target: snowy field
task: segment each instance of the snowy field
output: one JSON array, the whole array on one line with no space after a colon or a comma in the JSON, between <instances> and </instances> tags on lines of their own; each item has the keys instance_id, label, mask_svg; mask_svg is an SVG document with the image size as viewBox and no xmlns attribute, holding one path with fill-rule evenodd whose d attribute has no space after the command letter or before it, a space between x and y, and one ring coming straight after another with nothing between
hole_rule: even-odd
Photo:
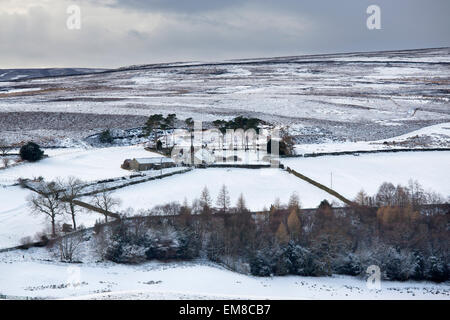
<instances>
[{"instance_id":1,"label":"snowy field","mask_svg":"<svg viewBox=\"0 0 450 320\"><path fill-rule=\"evenodd\" d=\"M136 210L151 208L156 205L163 204L173 201L183 202L185 198L190 202L194 199L199 198L203 188L207 186L214 205L220 188L224 184L229 191L232 207L236 204L238 197L242 193L250 210L261 210L265 207L269 208L276 198L280 199L281 203L287 203L292 193L296 192L299 196L303 207L317 207L322 200L339 202L339 200L325 192L279 169L234 169L210 168L208 169L199 169L186 173L123 188L116 191L114 195L123 201L122 205L123 209L130 207Z\"/></svg>"},{"instance_id":2,"label":"snowy field","mask_svg":"<svg viewBox=\"0 0 450 320\"><path fill-rule=\"evenodd\" d=\"M32 215L29 211L26 205L26 198L33 192L16 187L9 187L5 188L0 186L0 249L15 246L20 244L20 239L27 236L34 236L38 231L42 231L45 226L45 217Z\"/></svg>"},{"instance_id":3,"label":"snowy field","mask_svg":"<svg viewBox=\"0 0 450 320\"><path fill-rule=\"evenodd\" d=\"M331 173L332 175L332 187L338 192L349 198L353 199L362 188L371 195L377 192L379 186L384 182L389 182L406 185L410 179L416 180L427 190L432 190L441 194L445 197L450 196L450 172L449 168L450 160L450 151L439 151L435 152L410 152L386 153L337 156L325 156L310 158L298 158L282 159L283 164L327 186L331 186Z\"/></svg>"},{"instance_id":4,"label":"snowy field","mask_svg":"<svg viewBox=\"0 0 450 320\"><path fill-rule=\"evenodd\" d=\"M450 284L438 284L423 282L397 282L381 281L381 290L367 289L365 280L347 276L320 277L282 276L261 278L232 272L212 263L202 262L187 262L171 263L151 262L140 265L121 265L110 263L94 263L72 264L44 261L49 256L45 249L34 248L26 251L16 251L0 253L0 294L15 298L26 297L56 299L60 298L69 299L441 299L450 300Z\"/></svg>"},{"instance_id":5,"label":"snowy field","mask_svg":"<svg viewBox=\"0 0 450 320\"><path fill-rule=\"evenodd\" d=\"M255 211L269 208L278 197L282 203L287 203L292 193L296 192L299 196L303 207L317 207L320 202L325 199L331 202L340 203L339 200L319 189L279 169L264 169L260 170L248 169L242 169L211 168L209 169L199 169L189 172L122 188L115 191L113 195L122 200L121 209L125 210L131 208L136 212L174 201L181 203L186 199L190 202L199 197L203 188L208 187L214 206L221 186L225 183L230 193L231 205L235 205L240 194L244 195L248 208ZM32 237L49 228L50 224L45 216L32 214L27 206L27 198L32 192L16 186L8 186L0 188L0 201L3 205L0 209L0 249L19 245L22 238L28 236ZM96 220L104 218L99 214L92 212L83 212L78 215L77 222L87 227L93 226ZM58 217L58 223L69 222L67 217ZM91 201L87 196L84 201Z\"/></svg>"},{"instance_id":6,"label":"snowy field","mask_svg":"<svg viewBox=\"0 0 450 320\"><path fill-rule=\"evenodd\" d=\"M4 187L0 186L0 249L7 248L20 245L21 239L29 236L32 240L36 234L45 231L49 231L50 223L46 216L39 214L33 214L27 206L27 197L31 195L32 191L15 186ZM93 212L82 211L77 218L77 223L86 227L90 227L94 225L96 220L103 218L100 214ZM56 221L60 224L67 222L71 223L68 216L58 216Z\"/></svg>"},{"instance_id":7,"label":"snowy field","mask_svg":"<svg viewBox=\"0 0 450 320\"><path fill-rule=\"evenodd\" d=\"M124 160L143 157L159 157L160 155L145 150L143 146L139 145L137 146L104 148L94 149L46 149L45 151L50 157L35 163L28 163L4 170L0 170L0 184L11 184L16 182L18 178L33 178L41 176L46 180L50 181L58 177L63 178L70 176L74 176L85 181L91 181L130 175L131 171L125 170L120 167Z\"/></svg>"}]
</instances>

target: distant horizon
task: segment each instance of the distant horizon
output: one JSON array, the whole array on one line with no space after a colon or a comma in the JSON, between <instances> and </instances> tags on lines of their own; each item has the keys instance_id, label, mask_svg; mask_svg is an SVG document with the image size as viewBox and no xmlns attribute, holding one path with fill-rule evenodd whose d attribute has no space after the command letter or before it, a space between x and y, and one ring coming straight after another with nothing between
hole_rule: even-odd
<instances>
[{"instance_id":1,"label":"distant horizon","mask_svg":"<svg viewBox=\"0 0 450 320\"><path fill-rule=\"evenodd\" d=\"M148 63L123 65L121 66L108 68L92 66L93 67L64 66L29 67L7 68L0 67L0 70L34 70L57 69L85 69L92 70L96 69L105 71L112 70L126 69L137 66L157 65L172 64L194 63L203 64L232 63L239 63L239 61L263 59L286 58L293 57L324 56L328 55L331 56L335 55L358 54L378 53L393 52L403 52L414 51L429 50L450 49L450 46L443 46L441 47L429 47L419 48L397 49L393 49L369 51L359 51L337 52L298 54L291 54L275 56L258 56L238 58L232 58L219 60L197 60L165 61Z\"/></svg>"}]
</instances>

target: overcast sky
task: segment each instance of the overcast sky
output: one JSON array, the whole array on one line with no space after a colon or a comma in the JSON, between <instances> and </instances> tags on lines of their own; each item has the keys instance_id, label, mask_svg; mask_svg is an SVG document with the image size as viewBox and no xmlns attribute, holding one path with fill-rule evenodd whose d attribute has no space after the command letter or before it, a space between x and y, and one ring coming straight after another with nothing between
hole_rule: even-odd
<instances>
[{"instance_id":1,"label":"overcast sky","mask_svg":"<svg viewBox=\"0 0 450 320\"><path fill-rule=\"evenodd\" d=\"M215 61L225 59L344 52L436 47L450 46L450 0L304 0L76 0L0 0L0 68L61 67L117 67L135 64L200 60ZM369 30L366 26L367 15L366 10L370 4L377 4L381 10L381 30ZM67 8L74 4L79 6L81 13L81 29L69 30L67 26Z\"/></svg>"}]
</instances>

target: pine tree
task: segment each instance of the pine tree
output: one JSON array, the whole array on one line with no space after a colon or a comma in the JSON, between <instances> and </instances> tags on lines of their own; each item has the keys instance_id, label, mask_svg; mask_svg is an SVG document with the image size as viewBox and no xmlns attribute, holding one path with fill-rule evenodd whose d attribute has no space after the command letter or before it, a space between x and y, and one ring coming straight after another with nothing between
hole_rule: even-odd
<instances>
[{"instance_id":1,"label":"pine tree","mask_svg":"<svg viewBox=\"0 0 450 320\"><path fill-rule=\"evenodd\" d=\"M145 129L145 133L148 137L151 134L153 134L154 142L154 146L156 149L158 138L158 129L160 129L162 122L164 118L162 114L154 114L150 116L145 124L144 131Z\"/></svg>"},{"instance_id":2,"label":"pine tree","mask_svg":"<svg viewBox=\"0 0 450 320\"><path fill-rule=\"evenodd\" d=\"M229 209L230 205L230 198L229 193L225 185L224 184L219 192L219 194L217 200L217 205L221 210L221 211L225 212Z\"/></svg>"}]
</instances>

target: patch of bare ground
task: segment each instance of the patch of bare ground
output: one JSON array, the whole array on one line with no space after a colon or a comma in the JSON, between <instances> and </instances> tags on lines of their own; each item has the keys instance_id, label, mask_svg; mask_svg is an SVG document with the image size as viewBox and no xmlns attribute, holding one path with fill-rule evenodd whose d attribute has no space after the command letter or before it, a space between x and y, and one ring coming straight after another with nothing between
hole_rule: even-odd
<instances>
[{"instance_id":1,"label":"patch of bare ground","mask_svg":"<svg viewBox=\"0 0 450 320\"><path fill-rule=\"evenodd\" d=\"M102 114L84 113L40 112L8 112L4 113L0 113L0 131L45 129L54 130L72 130L79 131L92 129L113 128L119 128L123 129L127 128L140 126L144 124L147 118L146 116L123 115Z\"/></svg>"},{"instance_id":2,"label":"patch of bare ground","mask_svg":"<svg viewBox=\"0 0 450 320\"><path fill-rule=\"evenodd\" d=\"M63 88L48 88L46 89L36 90L24 91L18 92L0 93L0 98L5 97L14 97L27 96L43 94L59 91L66 90Z\"/></svg>"}]
</instances>

